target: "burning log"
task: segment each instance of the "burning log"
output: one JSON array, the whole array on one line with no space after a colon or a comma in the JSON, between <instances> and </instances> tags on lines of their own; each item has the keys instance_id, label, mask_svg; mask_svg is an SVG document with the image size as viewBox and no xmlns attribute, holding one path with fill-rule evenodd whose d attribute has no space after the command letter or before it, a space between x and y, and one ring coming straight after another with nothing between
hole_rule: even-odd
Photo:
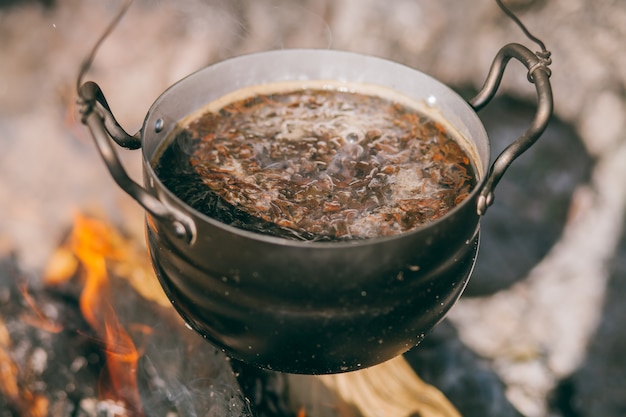
<instances>
[{"instance_id":1,"label":"burning log","mask_svg":"<svg viewBox=\"0 0 626 417\"><path fill-rule=\"evenodd\" d=\"M319 417L409 417L413 416L426 417L460 417L460 414L439 390L421 380L402 356L401 356L376 366L354 372L318 376L286 374L263 370L238 362L232 362L239 381L255 409L258 417L271 417L275 416L296 417L314 416Z\"/></svg>"},{"instance_id":2,"label":"burning log","mask_svg":"<svg viewBox=\"0 0 626 417\"><path fill-rule=\"evenodd\" d=\"M290 375L289 380L292 391L292 401L305 405L310 414L321 417L338 415L348 417L356 416L369 417L385 416L390 417L408 417L412 416L429 417L460 417L459 413L440 391L420 379L403 357L400 356L374 367L348 373L307 377L296 375Z\"/></svg>"}]
</instances>

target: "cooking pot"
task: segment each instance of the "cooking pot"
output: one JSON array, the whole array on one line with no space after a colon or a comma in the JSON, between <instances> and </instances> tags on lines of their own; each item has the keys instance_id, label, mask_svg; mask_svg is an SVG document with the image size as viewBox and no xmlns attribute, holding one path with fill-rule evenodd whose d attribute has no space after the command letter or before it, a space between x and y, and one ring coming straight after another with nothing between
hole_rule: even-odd
<instances>
[{"instance_id":1,"label":"cooking pot","mask_svg":"<svg viewBox=\"0 0 626 417\"><path fill-rule=\"evenodd\" d=\"M88 81L80 87L83 121L88 126L114 180L145 208L148 246L156 274L171 303L192 329L233 357L264 368L293 373L319 374L349 371L381 363L414 347L444 316L460 296L472 272L479 245L479 220L493 200L493 190L509 164L541 135L552 113L549 60L518 44L509 44L499 51L482 90L469 103L436 79L409 67L380 58L333 50L278 50L236 57L207 67L179 81L163 93L150 108L140 131L131 137L117 124L98 85ZM177 123L210 102L236 90L261 84L295 80L326 80L382 86L396 91L422 104L424 109L462 136L461 145L471 155L477 172L477 184L467 199L438 220L401 235L353 241L311 242L297 241L250 232L229 226L192 209L163 185L152 166ZM488 103L497 91L505 66L513 57L529 68L528 79L535 85L538 97L537 113L529 129L511 145L489 167L490 149L488 137L476 111ZM128 177L115 152L114 143L131 149L142 148L144 185L139 185Z\"/></svg>"}]
</instances>

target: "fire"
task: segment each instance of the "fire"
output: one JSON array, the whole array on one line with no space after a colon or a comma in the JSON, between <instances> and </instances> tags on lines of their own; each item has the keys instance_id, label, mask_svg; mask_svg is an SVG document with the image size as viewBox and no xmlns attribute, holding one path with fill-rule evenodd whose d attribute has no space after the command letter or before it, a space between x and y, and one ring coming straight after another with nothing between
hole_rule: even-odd
<instances>
[{"instance_id":1,"label":"fire","mask_svg":"<svg viewBox=\"0 0 626 417\"><path fill-rule=\"evenodd\" d=\"M130 256L128 243L114 228L99 220L77 214L71 235L64 247L59 248L49 263L44 278L47 285L57 285L72 278L78 270L83 281L83 286L79 302L82 315L98 336L106 357L106 373L101 377L100 394L103 399L113 400L122 403L125 409L135 415L142 415L141 403L136 380L137 364L140 354L131 337L121 324L111 301L109 270L115 263L126 259Z\"/></svg>"}]
</instances>

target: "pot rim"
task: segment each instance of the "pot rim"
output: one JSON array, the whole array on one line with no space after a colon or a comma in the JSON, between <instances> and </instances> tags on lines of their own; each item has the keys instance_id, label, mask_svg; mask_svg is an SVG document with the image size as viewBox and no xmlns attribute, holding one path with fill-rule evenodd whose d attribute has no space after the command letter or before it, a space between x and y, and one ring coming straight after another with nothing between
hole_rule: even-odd
<instances>
[{"instance_id":1,"label":"pot rim","mask_svg":"<svg viewBox=\"0 0 626 417\"><path fill-rule=\"evenodd\" d=\"M192 215L196 219L244 238L277 245L307 248L334 248L350 247L382 243L412 236L437 227L460 211L469 209L468 204L476 207L478 197L488 178L489 159L491 155L491 145L484 127L477 113L468 102L450 87L432 76L410 66L373 55L339 50L304 48L294 48L256 52L234 56L206 66L186 76L173 84L161 93L151 106L145 118L141 129L142 157L145 172L149 174L149 183L158 189L157 193L164 204L177 211ZM464 201L454 207L441 217L409 231L393 235L361 239L354 239L330 241L310 241L291 239L245 230L219 221L191 207L162 183L153 166L155 155L159 155L171 135L172 129L167 133L150 157L145 149L146 133L154 129L155 111L161 103L167 100L167 96L184 84L208 71L218 70L223 66L229 66L239 61L272 59L279 55L304 54L310 56L320 56L324 55L335 56L354 57L389 67L393 67L416 74L441 89L447 90L447 93L457 101L464 104L469 115L478 121L479 135L484 137L486 160L481 160L478 149L468 149L468 147L477 146L475 142L461 134L460 129L443 115L441 116L468 144L464 148L472 159L476 173L476 184ZM419 100L398 89L376 82L327 79L329 82L338 81L345 82L349 85L379 86L415 101ZM290 81L326 81L322 78L302 80L294 76ZM183 119L179 119L173 124L176 125L194 112L190 112ZM233 92L245 88L240 86L229 91ZM247 86L261 85L265 83L252 83ZM204 106L215 100L207 100ZM441 110L435 106L434 111ZM476 217L480 217L476 209Z\"/></svg>"}]
</instances>

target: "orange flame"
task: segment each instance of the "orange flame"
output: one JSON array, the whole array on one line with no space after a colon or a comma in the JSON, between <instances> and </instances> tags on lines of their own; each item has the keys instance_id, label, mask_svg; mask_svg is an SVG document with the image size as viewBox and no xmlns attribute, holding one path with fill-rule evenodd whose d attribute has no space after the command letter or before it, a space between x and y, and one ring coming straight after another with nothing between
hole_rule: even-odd
<instances>
[{"instance_id":1,"label":"orange flame","mask_svg":"<svg viewBox=\"0 0 626 417\"><path fill-rule=\"evenodd\" d=\"M135 346L132 339L122 326L110 301L109 280L107 270L107 261L121 259L124 255L122 237L101 221L77 215L70 241L71 249L81 264L85 283L79 302L82 314L101 339L105 346L108 384L102 383L100 395L112 400L121 401L128 410L138 415L142 415L141 404L136 381L137 362L140 355Z\"/></svg>"}]
</instances>

